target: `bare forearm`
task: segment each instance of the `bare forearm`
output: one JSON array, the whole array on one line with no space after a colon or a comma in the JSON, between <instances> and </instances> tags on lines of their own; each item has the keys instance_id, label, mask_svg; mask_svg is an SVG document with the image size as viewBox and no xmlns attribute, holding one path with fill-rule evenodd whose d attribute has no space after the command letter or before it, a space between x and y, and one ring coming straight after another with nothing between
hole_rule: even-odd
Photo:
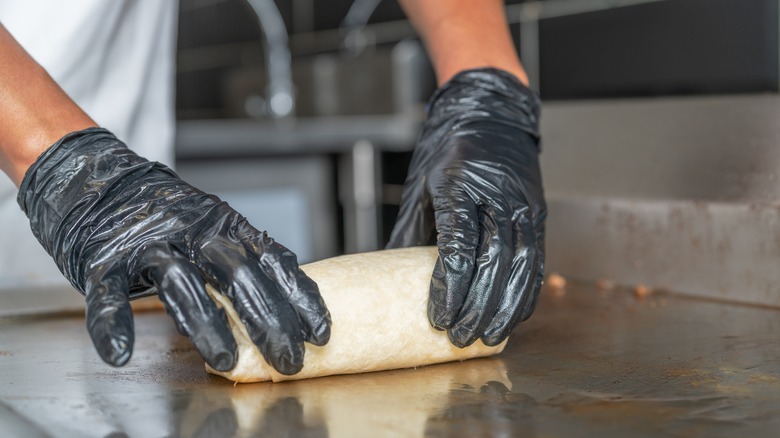
<instances>
[{"instance_id":1,"label":"bare forearm","mask_svg":"<svg viewBox=\"0 0 780 438\"><path fill-rule=\"evenodd\" d=\"M18 187L26 170L44 150L67 133L96 125L94 121L76 105L54 81L43 68L30 57L4 27L0 23L0 105L0 167Z\"/></svg>"},{"instance_id":2,"label":"bare forearm","mask_svg":"<svg viewBox=\"0 0 780 438\"><path fill-rule=\"evenodd\" d=\"M494 67L510 72L519 78L524 84L528 83L527 76L520 62L507 25L503 2L499 0L399 0L405 12L425 42L432 60L439 84L443 84L457 73L463 70L484 67Z\"/></svg>"}]
</instances>

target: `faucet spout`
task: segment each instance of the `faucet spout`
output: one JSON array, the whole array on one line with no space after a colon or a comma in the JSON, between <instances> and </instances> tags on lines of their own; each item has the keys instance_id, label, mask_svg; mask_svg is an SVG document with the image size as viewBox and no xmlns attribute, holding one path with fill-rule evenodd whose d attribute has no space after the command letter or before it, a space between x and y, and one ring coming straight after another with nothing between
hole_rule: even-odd
<instances>
[{"instance_id":1,"label":"faucet spout","mask_svg":"<svg viewBox=\"0 0 780 438\"><path fill-rule=\"evenodd\" d=\"M280 12L273 0L247 0L247 2L257 16L260 26L265 38L266 64L268 79L266 93L266 107L269 114L275 118L281 118L293 115L295 108L295 91L292 78L291 57L287 30Z\"/></svg>"}]
</instances>

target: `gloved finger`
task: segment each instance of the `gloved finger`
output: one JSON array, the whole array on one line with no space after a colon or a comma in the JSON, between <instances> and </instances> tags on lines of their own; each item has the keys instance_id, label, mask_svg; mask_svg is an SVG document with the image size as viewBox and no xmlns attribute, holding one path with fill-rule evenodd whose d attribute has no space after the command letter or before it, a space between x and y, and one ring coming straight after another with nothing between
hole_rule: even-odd
<instances>
[{"instance_id":1,"label":"gloved finger","mask_svg":"<svg viewBox=\"0 0 780 438\"><path fill-rule=\"evenodd\" d=\"M259 261L254 259L246 252L227 248L218 242L212 242L202 247L197 257L197 263L205 274L208 282L230 298L238 316L245 326L250 337L268 363L280 373L290 375L299 372L303 365L304 348L302 332L297 316L275 283L264 274L259 266Z\"/></svg>"},{"instance_id":2,"label":"gloved finger","mask_svg":"<svg viewBox=\"0 0 780 438\"><path fill-rule=\"evenodd\" d=\"M265 358L279 373L290 375L299 372L303 367L304 349L302 331L296 315L273 281L258 272L253 272L253 279L241 278L236 279L236 289L233 299L233 303L252 340L258 347ZM240 272L239 276L246 275Z\"/></svg>"},{"instance_id":3,"label":"gloved finger","mask_svg":"<svg viewBox=\"0 0 780 438\"><path fill-rule=\"evenodd\" d=\"M282 245L278 243L264 232L260 232L245 220L236 227L240 239L250 253L260 254L260 265L267 277L275 281L280 291L297 314L302 326L304 340L319 346L325 345L329 341L331 321L330 315L315 282L308 277L300 268L294 253Z\"/></svg>"},{"instance_id":4,"label":"gloved finger","mask_svg":"<svg viewBox=\"0 0 780 438\"><path fill-rule=\"evenodd\" d=\"M129 293L129 287L125 276L116 265L98 267L95 271L87 280L85 285L86 301L86 317L87 327L94 345L101 358L107 363L114 366L122 366L129 360L132 354L134 339L134 326L132 312L128 299Z\"/></svg>"},{"instance_id":5,"label":"gloved finger","mask_svg":"<svg viewBox=\"0 0 780 438\"><path fill-rule=\"evenodd\" d=\"M437 245L439 254L433 271L427 308L429 321L434 328L441 330L449 329L457 316L466 297L473 277L476 250L479 238L477 207L467 195L459 191L453 191L446 195L433 198L436 226L439 236Z\"/></svg>"},{"instance_id":6,"label":"gloved finger","mask_svg":"<svg viewBox=\"0 0 780 438\"><path fill-rule=\"evenodd\" d=\"M512 240L513 236L510 218L504 209L493 206L486 206L479 209L481 241L476 260L475 273L469 287L468 293L457 317L448 332L449 338L454 345L461 347L470 345L482 336L493 318L506 287L509 271L511 267L513 253Z\"/></svg>"},{"instance_id":7,"label":"gloved finger","mask_svg":"<svg viewBox=\"0 0 780 438\"><path fill-rule=\"evenodd\" d=\"M276 242L264 232L260 238L266 250L260 258L260 265L268 278L273 279L284 297L297 314L300 320L305 340L315 345L321 346L326 345L330 338L331 319L330 314L315 282L304 273L298 265L297 258L293 252Z\"/></svg>"},{"instance_id":8,"label":"gloved finger","mask_svg":"<svg viewBox=\"0 0 780 438\"><path fill-rule=\"evenodd\" d=\"M387 249L415 246L421 246L430 244L434 235L435 226L433 220L431 200L426 191L424 184L419 181L414 181L407 184L404 189L400 211L386 247Z\"/></svg>"},{"instance_id":9,"label":"gloved finger","mask_svg":"<svg viewBox=\"0 0 780 438\"><path fill-rule=\"evenodd\" d=\"M508 285L499 305L499 309L482 337L483 342L488 346L497 345L507 338L520 321L529 317L535 307L541 284L543 264L543 252L538 250L538 243L532 226L528 220L520 219L516 224L514 256L509 277Z\"/></svg>"},{"instance_id":10,"label":"gloved finger","mask_svg":"<svg viewBox=\"0 0 780 438\"><path fill-rule=\"evenodd\" d=\"M224 311L218 308L207 293L199 270L182 254L164 243L147 246L141 253L137 261L138 268L145 280L151 283L158 291L159 298L164 302L167 311L175 321L179 332L190 338L201 355L211 367L219 371L228 371L234 368L237 358L237 345L229 329L227 318Z\"/></svg>"},{"instance_id":11,"label":"gloved finger","mask_svg":"<svg viewBox=\"0 0 780 438\"><path fill-rule=\"evenodd\" d=\"M537 305L543 284L544 272L544 260L545 256L544 247L544 243L539 243L539 239L537 237L537 247L536 252L537 254L535 267L536 279L533 286L532 291L526 303L521 308L520 322L527 320L533 313Z\"/></svg>"}]
</instances>

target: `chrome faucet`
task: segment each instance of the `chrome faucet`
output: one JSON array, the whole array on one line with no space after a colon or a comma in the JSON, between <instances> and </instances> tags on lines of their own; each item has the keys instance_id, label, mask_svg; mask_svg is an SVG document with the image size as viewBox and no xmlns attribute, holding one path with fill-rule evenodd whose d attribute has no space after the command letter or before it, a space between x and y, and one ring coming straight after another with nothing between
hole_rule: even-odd
<instances>
[{"instance_id":1,"label":"chrome faucet","mask_svg":"<svg viewBox=\"0 0 780 438\"><path fill-rule=\"evenodd\" d=\"M291 57L287 30L280 12L273 0L246 0L257 16L260 26L265 38L265 43L266 66L268 77L264 107L266 113L275 118L281 118L294 115L295 107L295 90L292 78Z\"/></svg>"}]
</instances>

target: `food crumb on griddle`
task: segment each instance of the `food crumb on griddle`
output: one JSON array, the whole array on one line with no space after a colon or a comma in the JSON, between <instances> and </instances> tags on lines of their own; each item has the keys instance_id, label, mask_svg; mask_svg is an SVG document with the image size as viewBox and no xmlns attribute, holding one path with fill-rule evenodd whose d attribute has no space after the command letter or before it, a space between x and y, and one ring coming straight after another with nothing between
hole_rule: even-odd
<instances>
[{"instance_id":1,"label":"food crumb on griddle","mask_svg":"<svg viewBox=\"0 0 780 438\"><path fill-rule=\"evenodd\" d=\"M557 296L561 296L565 295L566 291L566 286L567 282L566 278L559 274L555 273L551 273L548 277L546 283L547 288L553 295Z\"/></svg>"},{"instance_id":2,"label":"food crumb on griddle","mask_svg":"<svg viewBox=\"0 0 780 438\"><path fill-rule=\"evenodd\" d=\"M641 300L651 295L652 295L653 292L651 288L643 284L639 284L634 287L633 292L634 296L638 299Z\"/></svg>"}]
</instances>

